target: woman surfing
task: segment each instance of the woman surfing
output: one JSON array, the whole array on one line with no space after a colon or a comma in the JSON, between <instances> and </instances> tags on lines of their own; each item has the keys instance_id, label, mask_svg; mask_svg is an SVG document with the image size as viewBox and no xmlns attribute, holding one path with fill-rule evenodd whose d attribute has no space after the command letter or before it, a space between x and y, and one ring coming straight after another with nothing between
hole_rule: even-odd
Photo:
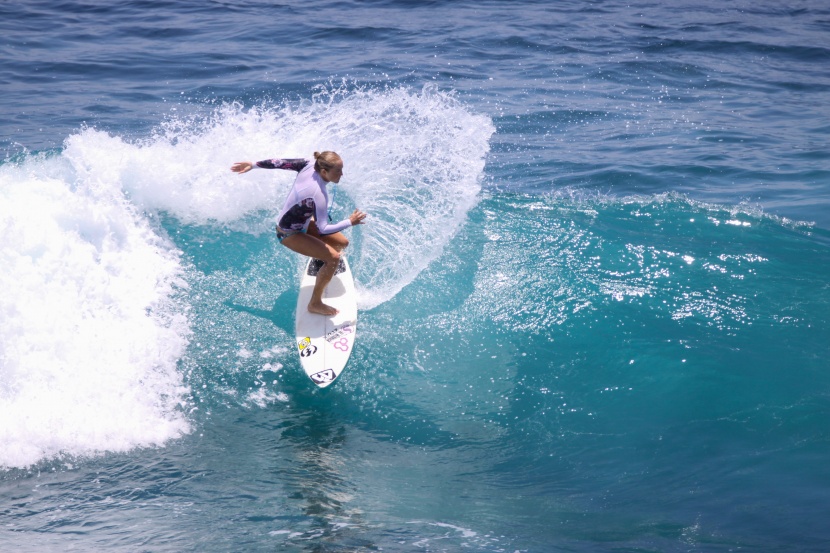
<instances>
[{"instance_id":1,"label":"woman surfing","mask_svg":"<svg viewBox=\"0 0 830 553\"><path fill-rule=\"evenodd\" d=\"M254 163L247 161L235 163L230 170L242 175L255 168L293 170L299 172L277 219L276 230L278 239L285 246L298 253L323 261L324 265L319 271L308 307L309 312L330 316L338 314L338 310L322 302L323 292L335 273L340 261L340 253L350 243L341 231L351 226L363 224L367 214L357 209L347 218L335 223L330 223L328 215L328 197L326 186L329 182L339 183L343 175L343 161L337 153L330 151L314 152L314 159L269 159Z\"/></svg>"}]
</instances>

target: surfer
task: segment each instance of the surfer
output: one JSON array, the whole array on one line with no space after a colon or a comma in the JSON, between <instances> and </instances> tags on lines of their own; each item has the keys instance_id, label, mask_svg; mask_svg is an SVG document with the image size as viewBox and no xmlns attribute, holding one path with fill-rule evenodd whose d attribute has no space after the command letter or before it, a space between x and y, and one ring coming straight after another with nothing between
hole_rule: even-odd
<instances>
[{"instance_id":1,"label":"surfer","mask_svg":"<svg viewBox=\"0 0 830 553\"><path fill-rule=\"evenodd\" d=\"M328 197L326 186L329 182L338 183L343 175L343 161L337 153L330 151L314 152L314 159L269 159L254 163L247 161L235 163L230 170L242 175L255 168L293 170L299 172L277 219L276 231L278 239L283 245L300 254L324 261L324 265L319 271L308 308L310 312L325 315L336 315L338 310L322 302L322 294L334 275L340 259L340 253L350 243L341 231L351 226L363 224L367 214L357 209L347 218L336 223L330 223L328 213Z\"/></svg>"}]
</instances>

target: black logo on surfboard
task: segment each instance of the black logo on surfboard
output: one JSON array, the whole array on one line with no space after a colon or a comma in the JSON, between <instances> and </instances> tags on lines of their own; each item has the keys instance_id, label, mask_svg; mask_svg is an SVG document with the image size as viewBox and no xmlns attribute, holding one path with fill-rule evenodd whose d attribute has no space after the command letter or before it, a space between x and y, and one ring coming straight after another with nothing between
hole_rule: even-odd
<instances>
[{"instance_id":1,"label":"black logo on surfboard","mask_svg":"<svg viewBox=\"0 0 830 553\"><path fill-rule=\"evenodd\" d=\"M310 375L310 377L314 382L318 384L322 384L330 382L334 380L336 376L333 370L329 369Z\"/></svg>"}]
</instances>

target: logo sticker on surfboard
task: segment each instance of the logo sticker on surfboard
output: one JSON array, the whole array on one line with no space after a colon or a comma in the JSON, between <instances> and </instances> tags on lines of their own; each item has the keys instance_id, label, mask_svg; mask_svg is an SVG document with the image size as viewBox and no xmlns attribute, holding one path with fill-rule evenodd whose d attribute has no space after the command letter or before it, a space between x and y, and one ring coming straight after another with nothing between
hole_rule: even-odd
<instances>
[{"instance_id":1,"label":"logo sticker on surfboard","mask_svg":"<svg viewBox=\"0 0 830 553\"><path fill-rule=\"evenodd\" d=\"M318 384L322 384L327 383L332 381L337 377L333 370L328 369L323 371L310 375L310 377L314 382Z\"/></svg>"},{"instance_id":2,"label":"logo sticker on surfboard","mask_svg":"<svg viewBox=\"0 0 830 553\"><path fill-rule=\"evenodd\" d=\"M351 324L347 324L334 329L326 334L325 339L330 343L334 342L334 341L354 332L353 328Z\"/></svg>"},{"instance_id":3,"label":"logo sticker on surfboard","mask_svg":"<svg viewBox=\"0 0 830 553\"><path fill-rule=\"evenodd\" d=\"M317 346L311 344L311 340L310 337L306 337L298 342L298 346L299 352L301 357L308 357L315 354L317 351Z\"/></svg>"}]
</instances>

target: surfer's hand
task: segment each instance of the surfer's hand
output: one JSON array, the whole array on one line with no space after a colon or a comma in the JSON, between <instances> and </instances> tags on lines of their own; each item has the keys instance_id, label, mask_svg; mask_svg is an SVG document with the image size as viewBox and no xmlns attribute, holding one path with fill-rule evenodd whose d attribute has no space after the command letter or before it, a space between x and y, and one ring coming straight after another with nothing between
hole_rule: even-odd
<instances>
[{"instance_id":1,"label":"surfer's hand","mask_svg":"<svg viewBox=\"0 0 830 553\"><path fill-rule=\"evenodd\" d=\"M253 163L248 161L243 162L237 162L231 167L231 171L241 174L245 173L253 169Z\"/></svg>"},{"instance_id":2,"label":"surfer's hand","mask_svg":"<svg viewBox=\"0 0 830 553\"><path fill-rule=\"evenodd\" d=\"M353 226L361 224L364 224L364 220L367 216L366 213L356 209L350 216L349 218Z\"/></svg>"}]
</instances>

